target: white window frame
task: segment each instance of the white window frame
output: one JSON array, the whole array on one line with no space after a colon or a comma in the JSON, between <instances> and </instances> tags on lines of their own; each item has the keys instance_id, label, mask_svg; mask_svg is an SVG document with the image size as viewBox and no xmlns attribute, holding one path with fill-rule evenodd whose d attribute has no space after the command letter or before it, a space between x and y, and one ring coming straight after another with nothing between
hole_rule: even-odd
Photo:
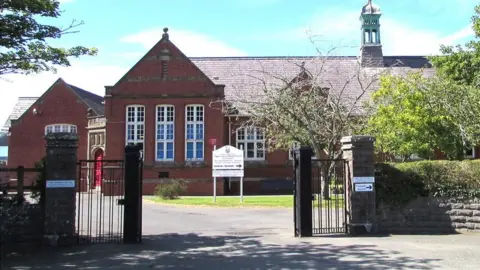
<instances>
[{"instance_id":1,"label":"white window frame","mask_svg":"<svg viewBox=\"0 0 480 270\"><path fill-rule=\"evenodd\" d=\"M471 147L471 149L466 149L464 151L465 159L474 159L476 158L475 151L475 147ZM471 155L467 154L467 151L470 150L472 152Z\"/></svg>"},{"instance_id":2,"label":"white window frame","mask_svg":"<svg viewBox=\"0 0 480 270\"><path fill-rule=\"evenodd\" d=\"M78 133L78 129L76 125L64 123L57 123L55 124L50 124L45 126L45 135L49 133L55 133L62 132L74 133L76 134ZM51 131L49 132L49 129L51 129Z\"/></svg>"},{"instance_id":3,"label":"white window frame","mask_svg":"<svg viewBox=\"0 0 480 270\"><path fill-rule=\"evenodd\" d=\"M204 161L205 159L205 106L202 104L187 104L185 107L185 146L185 161ZM202 158L196 158L197 148L197 142L201 142L203 147L202 150ZM202 139L196 139L197 129L197 124L203 124L202 131ZM187 128L189 124L193 124L193 129L194 139L188 139L187 135L188 133L188 128ZM188 158L187 153L188 148L187 147L188 143L193 143L193 158ZM193 114L194 116L194 121L188 120L188 109L192 107L194 108ZM197 120L197 110L201 107L203 112L201 121Z\"/></svg>"},{"instance_id":4,"label":"white window frame","mask_svg":"<svg viewBox=\"0 0 480 270\"><path fill-rule=\"evenodd\" d=\"M155 161L174 161L175 157L175 105L163 104L165 105L157 105L155 112L156 121L155 150ZM173 139L167 139L167 130L166 126L171 124L173 127ZM173 147L173 154L172 158L167 158L167 143L172 143ZM162 159L158 157L158 143L163 143L164 158ZM159 133L158 133L160 125L164 125L164 130L163 139L159 139ZM172 115L169 119L168 112L168 108L172 108ZM163 121L161 120L159 115L161 111L163 111L164 117Z\"/></svg>"},{"instance_id":5,"label":"white window frame","mask_svg":"<svg viewBox=\"0 0 480 270\"><path fill-rule=\"evenodd\" d=\"M143 148L142 151L144 151L145 147L145 137L146 131L145 133L146 113L146 109L144 105L136 104L130 104L132 105L127 105L125 108L125 145L132 144L142 143ZM128 126L130 125L134 125L134 139L129 139L128 135ZM129 121L129 108L135 108L134 113L134 121ZM138 127L143 124L143 137L142 135L140 139L136 138L138 137ZM139 108L143 108L143 121L138 121L138 116ZM142 157L144 156L142 153Z\"/></svg>"},{"instance_id":6,"label":"white window frame","mask_svg":"<svg viewBox=\"0 0 480 270\"><path fill-rule=\"evenodd\" d=\"M257 127L241 127L236 130L236 144L237 148L244 151L244 159L250 161L262 161L266 159L265 133L263 128ZM248 157L247 148L247 143L254 143L254 157ZM247 133L249 129L253 129L253 135L254 139L248 139ZM261 131L262 139L257 139L259 130ZM263 145L263 149L258 149L258 143L261 143ZM242 129L244 136L242 140L239 136ZM259 152L263 153L263 157L258 157ZM240 144L243 144L243 150L240 145Z\"/></svg>"}]
</instances>

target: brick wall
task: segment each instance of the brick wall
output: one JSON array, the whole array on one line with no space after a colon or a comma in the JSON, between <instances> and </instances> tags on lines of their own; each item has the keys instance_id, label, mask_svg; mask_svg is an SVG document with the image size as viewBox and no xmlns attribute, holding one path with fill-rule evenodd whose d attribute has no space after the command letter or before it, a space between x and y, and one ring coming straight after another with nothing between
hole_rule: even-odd
<instances>
[{"instance_id":1,"label":"brick wall","mask_svg":"<svg viewBox=\"0 0 480 270\"><path fill-rule=\"evenodd\" d=\"M414 200L402 207L393 207L386 205L377 205L377 223L379 232L394 233L451 233L460 230L468 230L480 232L480 199L464 202L460 202L449 199L436 199L427 197L423 197Z\"/></svg>"},{"instance_id":2,"label":"brick wall","mask_svg":"<svg viewBox=\"0 0 480 270\"><path fill-rule=\"evenodd\" d=\"M63 81L58 81L36 102L32 106L19 120L12 123L11 132L11 136L9 136L9 160L8 167L15 168L19 166L23 166L27 168L33 168L35 163L45 156L45 126L52 124L69 124L76 125L79 137L79 146L78 159L86 159L87 147L87 131L85 128L87 125L86 113L87 115L87 108L84 104L67 86ZM26 178L25 185L32 185L31 180ZM36 108L40 113L34 115L31 111Z\"/></svg>"}]
</instances>

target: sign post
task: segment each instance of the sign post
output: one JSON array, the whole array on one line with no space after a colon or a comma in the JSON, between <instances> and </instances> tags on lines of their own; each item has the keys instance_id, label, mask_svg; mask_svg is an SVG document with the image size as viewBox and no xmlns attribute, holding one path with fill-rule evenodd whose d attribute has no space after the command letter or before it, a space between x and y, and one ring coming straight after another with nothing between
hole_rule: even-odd
<instances>
[{"instance_id":1,"label":"sign post","mask_svg":"<svg viewBox=\"0 0 480 270\"><path fill-rule=\"evenodd\" d=\"M217 183L216 178L216 177L217 176L213 175L214 180L213 189L213 202L216 203L216 181ZM216 150L216 145L214 145L214 153Z\"/></svg>"},{"instance_id":2,"label":"sign post","mask_svg":"<svg viewBox=\"0 0 480 270\"><path fill-rule=\"evenodd\" d=\"M240 179L240 202L244 203L243 202L243 174ZM244 148L243 150L243 146L242 144L240 149L242 152L242 156L243 158L243 154Z\"/></svg>"},{"instance_id":3,"label":"sign post","mask_svg":"<svg viewBox=\"0 0 480 270\"><path fill-rule=\"evenodd\" d=\"M244 166L244 155L243 150L241 150L229 145L227 145L218 149L217 150L215 146L212 157L212 175L214 178L214 202L216 195L216 177L241 177L240 190L241 202L243 202L243 188Z\"/></svg>"}]
</instances>

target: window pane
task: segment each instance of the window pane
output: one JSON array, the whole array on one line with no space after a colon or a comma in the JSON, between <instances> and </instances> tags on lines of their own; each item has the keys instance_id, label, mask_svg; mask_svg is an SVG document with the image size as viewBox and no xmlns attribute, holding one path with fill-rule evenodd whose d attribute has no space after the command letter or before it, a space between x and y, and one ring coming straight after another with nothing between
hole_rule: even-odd
<instances>
[{"instance_id":1,"label":"window pane","mask_svg":"<svg viewBox=\"0 0 480 270\"><path fill-rule=\"evenodd\" d=\"M253 143L247 143L247 158L255 158L255 144Z\"/></svg>"},{"instance_id":2,"label":"window pane","mask_svg":"<svg viewBox=\"0 0 480 270\"><path fill-rule=\"evenodd\" d=\"M238 140L245 140L245 129L243 128L241 128L237 130L237 136Z\"/></svg>"},{"instance_id":3,"label":"window pane","mask_svg":"<svg viewBox=\"0 0 480 270\"><path fill-rule=\"evenodd\" d=\"M166 131L167 134L166 137L167 140L174 140L174 125L172 124L167 124Z\"/></svg>"},{"instance_id":4,"label":"window pane","mask_svg":"<svg viewBox=\"0 0 480 270\"><path fill-rule=\"evenodd\" d=\"M264 158L264 144L262 143L257 143L257 153L256 157L259 158Z\"/></svg>"},{"instance_id":5,"label":"window pane","mask_svg":"<svg viewBox=\"0 0 480 270\"><path fill-rule=\"evenodd\" d=\"M197 142L196 145L196 158L199 159L203 159L203 142Z\"/></svg>"},{"instance_id":6,"label":"window pane","mask_svg":"<svg viewBox=\"0 0 480 270\"><path fill-rule=\"evenodd\" d=\"M164 107L157 107L157 121L162 122L166 121L165 120Z\"/></svg>"},{"instance_id":7,"label":"window pane","mask_svg":"<svg viewBox=\"0 0 480 270\"><path fill-rule=\"evenodd\" d=\"M197 106L196 109L196 121L204 122L203 121L203 106Z\"/></svg>"},{"instance_id":8,"label":"window pane","mask_svg":"<svg viewBox=\"0 0 480 270\"><path fill-rule=\"evenodd\" d=\"M247 140L254 140L255 138L255 136L254 129L250 128L248 128L247 131Z\"/></svg>"},{"instance_id":9,"label":"window pane","mask_svg":"<svg viewBox=\"0 0 480 270\"><path fill-rule=\"evenodd\" d=\"M259 140L263 140L264 138L262 129L258 128L256 129L257 133L256 136L257 138L255 139Z\"/></svg>"},{"instance_id":10,"label":"window pane","mask_svg":"<svg viewBox=\"0 0 480 270\"><path fill-rule=\"evenodd\" d=\"M193 159L194 155L194 146L193 142L187 142L187 159Z\"/></svg>"},{"instance_id":11,"label":"window pane","mask_svg":"<svg viewBox=\"0 0 480 270\"><path fill-rule=\"evenodd\" d=\"M159 124L157 127L157 140L164 140L165 138L164 131L165 133L164 126L163 124Z\"/></svg>"},{"instance_id":12,"label":"window pane","mask_svg":"<svg viewBox=\"0 0 480 270\"><path fill-rule=\"evenodd\" d=\"M196 124L196 139L199 140L203 140L203 124Z\"/></svg>"},{"instance_id":13,"label":"window pane","mask_svg":"<svg viewBox=\"0 0 480 270\"><path fill-rule=\"evenodd\" d=\"M192 124L187 124L187 136L186 136L188 140L193 140L194 138L194 125Z\"/></svg>"},{"instance_id":14,"label":"window pane","mask_svg":"<svg viewBox=\"0 0 480 270\"><path fill-rule=\"evenodd\" d=\"M168 106L167 109L166 117L166 121L171 122L175 121L174 120L174 107L172 106Z\"/></svg>"},{"instance_id":15,"label":"window pane","mask_svg":"<svg viewBox=\"0 0 480 270\"><path fill-rule=\"evenodd\" d=\"M187 121L194 121L194 107L192 106L187 106L187 113L186 118L187 116Z\"/></svg>"},{"instance_id":16,"label":"window pane","mask_svg":"<svg viewBox=\"0 0 480 270\"><path fill-rule=\"evenodd\" d=\"M128 134L127 139L130 140L134 140L135 136L134 135L134 125L130 124L127 127L127 136Z\"/></svg>"},{"instance_id":17,"label":"window pane","mask_svg":"<svg viewBox=\"0 0 480 270\"><path fill-rule=\"evenodd\" d=\"M144 122L144 107L137 107L137 121L140 122Z\"/></svg>"},{"instance_id":18,"label":"window pane","mask_svg":"<svg viewBox=\"0 0 480 270\"><path fill-rule=\"evenodd\" d=\"M77 133L77 127L75 126L71 126L71 131L69 132L73 133Z\"/></svg>"},{"instance_id":19,"label":"window pane","mask_svg":"<svg viewBox=\"0 0 480 270\"><path fill-rule=\"evenodd\" d=\"M128 107L127 110L128 114L127 112L127 122L134 122L135 118L134 119L135 113L135 108L133 107Z\"/></svg>"},{"instance_id":20,"label":"window pane","mask_svg":"<svg viewBox=\"0 0 480 270\"><path fill-rule=\"evenodd\" d=\"M144 136L144 126L143 124L139 124L138 126L137 124L137 140L143 140Z\"/></svg>"},{"instance_id":21,"label":"window pane","mask_svg":"<svg viewBox=\"0 0 480 270\"><path fill-rule=\"evenodd\" d=\"M157 159L164 159L165 155L164 148L164 144L163 142L161 143L157 143Z\"/></svg>"},{"instance_id":22,"label":"window pane","mask_svg":"<svg viewBox=\"0 0 480 270\"><path fill-rule=\"evenodd\" d=\"M165 146L167 146L166 149L166 158L169 159L173 159L174 153L173 144L174 143L170 142Z\"/></svg>"},{"instance_id":23,"label":"window pane","mask_svg":"<svg viewBox=\"0 0 480 270\"><path fill-rule=\"evenodd\" d=\"M54 129L56 133L59 132L60 132L61 127L59 126L61 125L56 125L55 124Z\"/></svg>"}]
</instances>

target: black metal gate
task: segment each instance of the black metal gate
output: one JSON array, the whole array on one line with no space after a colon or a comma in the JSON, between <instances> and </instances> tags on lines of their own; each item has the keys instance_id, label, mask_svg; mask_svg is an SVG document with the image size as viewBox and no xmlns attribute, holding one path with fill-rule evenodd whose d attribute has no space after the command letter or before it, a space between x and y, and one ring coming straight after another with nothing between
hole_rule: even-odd
<instances>
[{"instance_id":1,"label":"black metal gate","mask_svg":"<svg viewBox=\"0 0 480 270\"><path fill-rule=\"evenodd\" d=\"M80 160L78 164L77 197L76 229L79 243L121 243L123 239L124 206L120 203L124 198L125 192L124 169L124 160L104 160L100 161L92 160Z\"/></svg>"},{"instance_id":2,"label":"black metal gate","mask_svg":"<svg viewBox=\"0 0 480 270\"><path fill-rule=\"evenodd\" d=\"M312 208L313 234L330 234L347 233L346 214L346 195L345 191L346 183L346 161L342 159L336 160L330 160L312 159L312 199L314 200Z\"/></svg>"},{"instance_id":3,"label":"black metal gate","mask_svg":"<svg viewBox=\"0 0 480 270\"><path fill-rule=\"evenodd\" d=\"M140 243L142 239L142 179L143 164L139 146L130 146L125 147L125 160L82 160L78 162L77 199L76 228L79 244L108 243Z\"/></svg>"},{"instance_id":4,"label":"black metal gate","mask_svg":"<svg viewBox=\"0 0 480 270\"><path fill-rule=\"evenodd\" d=\"M347 177L347 162L342 159L336 160L312 158L312 150L309 148L301 148L294 151L294 214L295 236L306 237L316 235L347 233L346 189L345 191Z\"/></svg>"}]
</instances>

